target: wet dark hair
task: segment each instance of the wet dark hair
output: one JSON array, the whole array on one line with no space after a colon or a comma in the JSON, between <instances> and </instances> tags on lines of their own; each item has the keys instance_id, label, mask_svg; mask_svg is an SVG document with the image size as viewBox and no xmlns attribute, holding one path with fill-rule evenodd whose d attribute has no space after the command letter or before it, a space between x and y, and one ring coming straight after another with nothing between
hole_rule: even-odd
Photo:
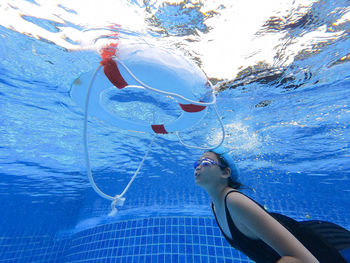
<instances>
[{"instance_id":1,"label":"wet dark hair","mask_svg":"<svg viewBox=\"0 0 350 263\"><path fill-rule=\"evenodd\" d=\"M231 187L235 189L243 189L247 188L247 187L237 180L233 180L232 176L228 177L228 186ZM229 166L228 164L223 157L219 154L213 151L207 151L213 153L214 153L218 159L219 160L219 164L223 166L220 166L220 168L223 172L226 168L229 168Z\"/></svg>"}]
</instances>

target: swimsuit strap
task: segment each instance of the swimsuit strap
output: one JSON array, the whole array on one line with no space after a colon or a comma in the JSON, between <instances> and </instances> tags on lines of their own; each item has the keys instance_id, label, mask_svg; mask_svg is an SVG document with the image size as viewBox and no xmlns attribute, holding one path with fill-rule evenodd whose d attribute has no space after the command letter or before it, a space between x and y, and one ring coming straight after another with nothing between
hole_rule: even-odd
<instances>
[{"instance_id":1,"label":"swimsuit strap","mask_svg":"<svg viewBox=\"0 0 350 263\"><path fill-rule=\"evenodd\" d=\"M219 228L224 236L228 241L231 240L224 232L220 225L218 220L214 209L214 206L213 201L211 204L212 210L216 220L217 224L219 227Z\"/></svg>"},{"instance_id":2,"label":"swimsuit strap","mask_svg":"<svg viewBox=\"0 0 350 263\"><path fill-rule=\"evenodd\" d=\"M236 190L232 190L230 191L226 194L224 199L225 203L225 207L226 217L228 225L231 235L232 239L234 238L235 234L233 230L233 229L237 228L236 227L233 221L227 206L227 197L230 193L235 192L240 192Z\"/></svg>"}]
</instances>

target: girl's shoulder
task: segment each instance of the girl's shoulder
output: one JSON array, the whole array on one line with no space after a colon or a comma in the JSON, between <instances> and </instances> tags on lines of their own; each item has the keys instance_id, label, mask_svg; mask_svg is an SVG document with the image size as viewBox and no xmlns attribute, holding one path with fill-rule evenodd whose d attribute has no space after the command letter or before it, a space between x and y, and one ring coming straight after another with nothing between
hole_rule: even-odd
<instances>
[{"instance_id":1,"label":"girl's shoulder","mask_svg":"<svg viewBox=\"0 0 350 263\"><path fill-rule=\"evenodd\" d=\"M235 189L231 189L231 190L227 192L225 197L225 201L228 205L229 206L234 206L243 207L247 206L252 209L261 209L265 211L267 213L266 209L260 204L256 201L249 197L243 193Z\"/></svg>"}]
</instances>

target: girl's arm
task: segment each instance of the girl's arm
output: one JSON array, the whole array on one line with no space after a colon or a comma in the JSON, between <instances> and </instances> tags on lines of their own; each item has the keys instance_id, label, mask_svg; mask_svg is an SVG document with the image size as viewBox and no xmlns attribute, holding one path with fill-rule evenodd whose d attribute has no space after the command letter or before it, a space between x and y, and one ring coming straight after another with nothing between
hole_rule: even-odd
<instances>
[{"instance_id":1,"label":"girl's arm","mask_svg":"<svg viewBox=\"0 0 350 263\"><path fill-rule=\"evenodd\" d=\"M233 192L227 196L227 206L234 221L244 225L258 238L262 240L275 250L282 258L277 263L319 263L319 261L311 254L309 250L304 247L302 243L298 240L282 225L258 205L247 197L237 192Z\"/></svg>"},{"instance_id":2,"label":"girl's arm","mask_svg":"<svg viewBox=\"0 0 350 263\"><path fill-rule=\"evenodd\" d=\"M284 256L279 260L278 259L277 263L303 263L302 261L296 258L288 256Z\"/></svg>"}]
</instances>

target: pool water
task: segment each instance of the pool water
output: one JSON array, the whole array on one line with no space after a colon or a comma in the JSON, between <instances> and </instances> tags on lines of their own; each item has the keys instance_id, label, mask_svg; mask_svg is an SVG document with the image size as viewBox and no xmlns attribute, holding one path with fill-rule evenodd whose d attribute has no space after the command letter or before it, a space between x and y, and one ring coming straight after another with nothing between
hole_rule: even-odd
<instances>
[{"instance_id":1,"label":"pool water","mask_svg":"<svg viewBox=\"0 0 350 263\"><path fill-rule=\"evenodd\" d=\"M230 149L239 168L241 182L250 187L245 193L263 205L270 211L283 213L297 220L319 219L334 222L350 230L350 149L350 72L350 8L349 1L259 1L123 1L76 1L60 0L46 1L4 0L0 6L0 262L252 262L246 257L229 246L222 236L211 212L209 196L194 183L193 163L203 151L186 148L171 134L157 137L154 145L139 174L126 194L126 201L115 216L109 216L111 203L94 193L87 177L83 145L83 111L70 97L71 84L82 74L96 68L100 61L98 50L107 43L116 39L110 36L117 30L119 38L127 41L152 44L181 54L197 64L215 85L218 109L226 130L225 146ZM90 118L88 126L89 149L93 174L97 184L106 194L115 195L122 192L137 168L152 138L152 134L130 132L104 123L95 118ZM186 143L198 145L213 145L220 140L221 130L213 109L199 124L180 134ZM130 107L136 110L140 105L150 109L157 109L156 118L174 118L179 110L157 101L151 95L144 101L113 101L120 116L129 116ZM145 119L154 112L137 113Z\"/></svg>"}]
</instances>

